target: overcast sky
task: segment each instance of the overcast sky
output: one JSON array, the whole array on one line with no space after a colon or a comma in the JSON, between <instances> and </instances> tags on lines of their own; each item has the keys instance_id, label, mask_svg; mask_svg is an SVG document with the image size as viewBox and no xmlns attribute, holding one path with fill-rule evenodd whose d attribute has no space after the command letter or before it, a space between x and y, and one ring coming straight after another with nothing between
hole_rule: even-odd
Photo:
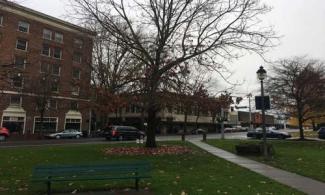
<instances>
[{"instance_id":1,"label":"overcast sky","mask_svg":"<svg viewBox=\"0 0 325 195\"><path fill-rule=\"evenodd\" d=\"M266 24L274 26L274 28L278 35L282 36L280 45L269 52L266 56L268 60L275 60L288 57L306 55L312 58L320 59L325 61L325 0L261 0L274 8L268 15L266 15L263 21ZM256 72L260 65L264 65L267 71L269 65L256 55L252 54L244 57L231 63L229 67L234 73L230 80L234 83L236 82L243 83L242 85L237 87L233 93L239 95L251 92L255 93L260 89L256 77ZM36 10L58 18L65 19L64 16L67 13L69 0L21 0L22 4L23 5ZM219 83L219 88L227 87L225 86L221 87Z\"/></svg>"}]
</instances>

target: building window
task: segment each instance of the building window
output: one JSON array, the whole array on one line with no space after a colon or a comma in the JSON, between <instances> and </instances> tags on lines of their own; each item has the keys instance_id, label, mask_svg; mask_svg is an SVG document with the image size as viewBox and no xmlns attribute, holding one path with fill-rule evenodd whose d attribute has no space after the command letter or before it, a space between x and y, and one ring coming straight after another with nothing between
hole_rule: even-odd
<instances>
[{"instance_id":1,"label":"building window","mask_svg":"<svg viewBox=\"0 0 325 195\"><path fill-rule=\"evenodd\" d=\"M78 87L80 86L72 86L72 95L77 95L75 96L79 95L80 88Z\"/></svg>"},{"instance_id":2,"label":"building window","mask_svg":"<svg viewBox=\"0 0 325 195\"><path fill-rule=\"evenodd\" d=\"M47 73L49 70L49 64L43 63L41 65L40 72L43 73Z\"/></svg>"},{"instance_id":3,"label":"building window","mask_svg":"<svg viewBox=\"0 0 325 195\"><path fill-rule=\"evenodd\" d=\"M75 68L73 70L73 78L76 79L80 79L80 77L81 71L79 69Z\"/></svg>"},{"instance_id":4,"label":"building window","mask_svg":"<svg viewBox=\"0 0 325 195\"><path fill-rule=\"evenodd\" d=\"M49 117L43 117L43 119L42 121L40 117L35 117L34 128L34 129L36 132L41 130L45 132L53 132L57 131L58 119L59 118Z\"/></svg>"},{"instance_id":5,"label":"building window","mask_svg":"<svg viewBox=\"0 0 325 195\"><path fill-rule=\"evenodd\" d=\"M0 15L0 26L3 26L3 17L4 16Z\"/></svg>"},{"instance_id":6,"label":"building window","mask_svg":"<svg viewBox=\"0 0 325 195\"><path fill-rule=\"evenodd\" d=\"M60 65L54 64L52 66L52 75L54 75L59 76L60 74Z\"/></svg>"},{"instance_id":7,"label":"building window","mask_svg":"<svg viewBox=\"0 0 325 195\"><path fill-rule=\"evenodd\" d=\"M28 33L29 32L29 28L30 24L26 22L22 21L19 21L18 24L18 29L21 33L22 32Z\"/></svg>"},{"instance_id":8,"label":"building window","mask_svg":"<svg viewBox=\"0 0 325 195\"><path fill-rule=\"evenodd\" d=\"M74 101L71 101L70 105L70 109L73 110L78 110L78 102Z\"/></svg>"},{"instance_id":9,"label":"building window","mask_svg":"<svg viewBox=\"0 0 325 195\"><path fill-rule=\"evenodd\" d=\"M52 99L48 101L48 108L53 109L57 109L57 100L54 100Z\"/></svg>"},{"instance_id":10,"label":"building window","mask_svg":"<svg viewBox=\"0 0 325 195\"><path fill-rule=\"evenodd\" d=\"M79 63L81 63L82 59L82 54L80 53L74 53L73 57L73 61Z\"/></svg>"},{"instance_id":11,"label":"building window","mask_svg":"<svg viewBox=\"0 0 325 195\"><path fill-rule=\"evenodd\" d=\"M51 85L51 91L57 93L59 91L59 87L58 82L52 82Z\"/></svg>"},{"instance_id":12,"label":"building window","mask_svg":"<svg viewBox=\"0 0 325 195\"><path fill-rule=\"evenodd\" d=\"M43 44L42 53L42 55L49 56L51 55L51 51L50 53L51 50L49 45L47 44Z\"/></svg>"},{"instance_id":13,"label":"building window","mask_svg":"<svg viewBox=\"0 0 325 195\"><path fill-rule=\"evenodd\" d=\"M10 97L10 105L17 106L21 106L22 99L21 96L13 95L11 96Z\"/></svg>"},{"instance_id":14,"label":"building window","mask_svg":"<svg viewBox=\"0 0 325 195\"><path fill-rule=\"evenodd\" d=\"M65 127L65 129L74 129L80 131L81 125L81 119L76 119L66 118Z\"/></svg>"},{"instance_id":15,"label":"building window","mask_svg":"<svg viewBox=\"0 0 325 195\"><path fill-rule=\"evenodd\" d=\"M21 69L25 69L26 61L27 60L23 57L17 56L15 58L15 67Z\"/></svg>"},{"instance_id":16,"label":"building window","mask_svg":"<svg viewBox=\"0 0 325 195\"><path fill-rule=\"evenodd\" d=\"M13 87L20 88L24 87L23 86L23 79L21 75L19 74L15 76L12 78L12 83Z\"/></svg>"},{"instance_id":17,"label":"building window","mask_svg":"<svg viewBox=\"0 0 325 195\"><path fill-rule=\"evenodd\" d=\"M26 40L21 39L17 39L16 43L16 47L17 49L27 51L28 43L28 41Z\"/></svg>"},{"instance_id":18,"label":"building window","mask_svg":"<svg viewBox=\"0 0 325 195\"><path fill-rule=\"evenodd\" d=\"M62 49L57 47L55 49L54 47L54 52L53 57L59 59L63 58L62 57Z\"/></svg>"},{"instance_id":19,"label":"building window","mask_svg":"<svg viewBox=\"0 0 325 195\"><path fill-rule=\"evenodd\" d=\"M83 41L79 39L74 39L74 47L80 49L84 48L83 47Z\"/></svg>"},{"instance_id":20,"label":"building window","mask_svg":"<svg viewBox=\"0 0 325 195\"><path fill-rule=\"evenodd\" d=\"M47 29L43 29L43 39L51 40L52 38L52 31Z\"/></svg>"},{"instance_id":21,"label":"building window","mask_svg":"<svg viewBox=\"0 0 325 195\"><path fill-rule=\"evenodd\" d=\"M56 42L63 43L63 34L59 33L56 32L55 35L54 39Z\"/></svg>"}]
</instances>

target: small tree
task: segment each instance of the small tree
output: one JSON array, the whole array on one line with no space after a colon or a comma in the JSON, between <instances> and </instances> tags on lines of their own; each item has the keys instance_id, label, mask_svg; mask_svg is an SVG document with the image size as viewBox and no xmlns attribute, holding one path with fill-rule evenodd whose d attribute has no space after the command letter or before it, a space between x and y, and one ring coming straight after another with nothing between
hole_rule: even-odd
<instances>
[{"instance_id":1,"label":"small tree","mask_svg":"<svg viewBox=\"0 0 325 195\"><path fill-rule=\"evenodd\" d=\"M272 66L272 74L266 83L268 83L267 90L271 95L273 103L277 108L282 109L286 108L292 115L297 117L299 125L300 135L300 139L304 140L303 123L313 118L323 116L325 107L324 103L325 99L325 74L324 63L316 60L313 60L302 57L297 57L295 58L282 60ZM323 112L323 114L319 114Z\"/></svg>"},{"instance_id":2,"label":"small tree","mask_svg":"<svg viewBox=\"0 0 325 195\"><path fill-rule=\"evenodd\" d=\"M37 111L40 115L40 127L39 132L42 136L44 129L44 124L43 126L44 118L44 117L46 113L50 108L50 100L51 102L53 92L58 90L58 83L57 79L53 77L48 73L43 73L45 74L41 74L36 78L31 79L24 90L27 92L31 94L32 101L35 106Z\"/></svg>"}]
</instances>

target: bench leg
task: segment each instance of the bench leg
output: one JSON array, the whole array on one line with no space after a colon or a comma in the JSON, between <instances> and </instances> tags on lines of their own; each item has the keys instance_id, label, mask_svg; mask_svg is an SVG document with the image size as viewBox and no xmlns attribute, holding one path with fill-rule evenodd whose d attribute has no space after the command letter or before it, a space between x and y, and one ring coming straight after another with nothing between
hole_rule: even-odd
<instances>
[{"instance_id":1,"label":"bench leg","mask_svg":"<svg viewBox=\"0 0 325 195\"><path fill-rule=\"evenodd\" d=\"M47 195L50 195L51 193L51 182L49 181L47 181Z\"/></svg>"},{"instance_id":2,"label":"bench leg","mask_svg":"<svg viewBox=\"0 0 325 195\"><path fill-rule=\"evenodd\" d=\"M135 187L136 191L139 191L139 179L137 177L135 180Z\"/></svg>"}]
</instances>

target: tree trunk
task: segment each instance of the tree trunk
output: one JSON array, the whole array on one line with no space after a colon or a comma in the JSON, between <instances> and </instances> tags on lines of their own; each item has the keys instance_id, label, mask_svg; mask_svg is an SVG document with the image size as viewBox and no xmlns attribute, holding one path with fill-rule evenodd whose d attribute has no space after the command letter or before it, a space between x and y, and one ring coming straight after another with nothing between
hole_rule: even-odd
<instances>
[{"instance_id":1,"label":"tree trunk","mask_svg":"<svg viewBox=\"0 0 325 195\"><path fill-rule=\"evenodd\" d=\"M147 134L146 147L153 148L157 147L156 142L155 136L157 124L156 113L157 115L157 110L154 105L150 102L148 106L148 125Z\"/></svg>"},{"instance_id":2,"label":"tree trunk","mask_svg":"<svg viewBox=\"0 0 325 195\"><path fill-rule=\"evenodd\" d=\"M298 120L299 130L300 136L300 140L304 140L305 138L304 137L303 122L302 111L300 110L298 110Z\"/></svg>"},{"instance_id":3,"label":"tree trunk","mask_svg":"<svg viewBox=\"0 0 325 195\"><path fill-rule=\"evenodd\" d=\"M187 132L187 115L188 115L186 111L185 110L184 117L184 127L182 135L182 141L185 141L185 136Z\"/></svg>"}]
</instances>

